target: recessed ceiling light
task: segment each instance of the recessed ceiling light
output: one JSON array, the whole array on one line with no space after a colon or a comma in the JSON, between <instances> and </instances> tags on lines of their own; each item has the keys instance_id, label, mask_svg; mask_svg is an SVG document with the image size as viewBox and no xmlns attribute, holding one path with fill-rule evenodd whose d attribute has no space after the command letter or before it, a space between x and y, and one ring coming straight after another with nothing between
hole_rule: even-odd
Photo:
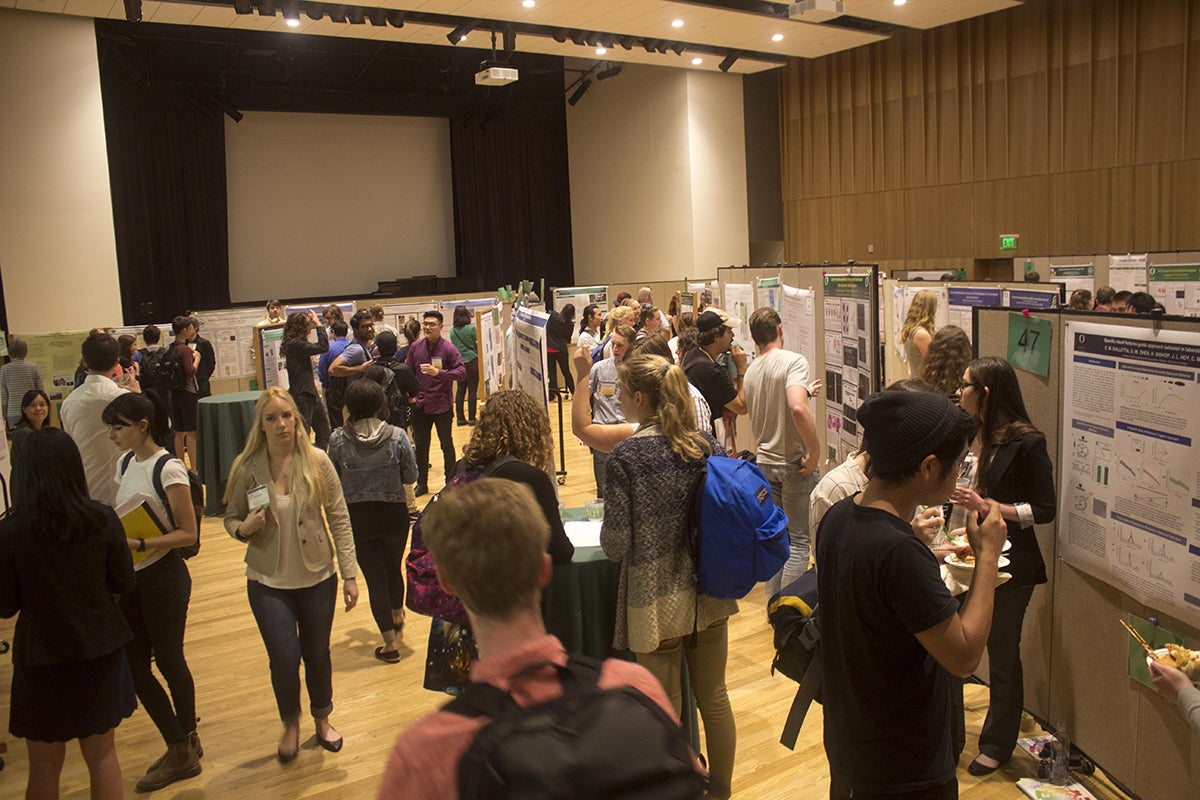
<instances>
[{"instance_id":1,"label":"recessed ceiling light","mask_svg":"<svg viewBox=\"0 0 1200 800\"><path fill-rule=\"evenodd\" d=\"M692 59L691 63L694 65L698 66L702 64L703 63L703 59L698 57L696 57Z\"/></svg>"},{"instance_id":2,"label":"recessed ceiling light","mask_svg":"<svg viewBox=\"0 0 1200 800\"><path fill-rule=\"evenodd\" d=\"M595 55L604 55L607 53L607 49L604 47L597 47L595 51Z\"/></svg>"},{"instance_id":3,"label":"recessed ceiling light","mask_svg":"<svg viewBox=\"0 0 1200 800\"><path fill-rule=\"evenodd\" d=\"M526 8L533 8L536 4L536 0L522 0L522 6Z\"/></svg>"},{"instance_id":4,"label":"recessed ceiling light","mask_svg":"<svg viewBox=\"0 0 1200 800\"><path fill-rule=\"evenodd\" d=\"M300 23L299 19L288 19L285 24L289 27L299 27Z\"/></svg>"},{"instance_id":5,"label":"recessed ceiling light","mask_svg":"<svg viewBox=\"0 0 1200 800\"><path fill-rule=\"evenodd\" d=\"M771 37L773 42L778 42L782 41L784 37L782 33L776 33Z\"/></svg>"},{"instance_id":6,"label":"recessed ceiling light","mask_svg":"<svg viewBox=\"0 0 1200 800\"><path fill-rule=\"evenodd\" d=\"M896 6L902 6L906 4L907 0L893 0L893 4Z\"/></svg>"},{"instance_id":7,"label":"recessed ceiling light","mask_svg":"<svg viewBox=\"0 0 1200 800\"><path fill-rule=\"evenodd\" d=\"M671 23L672 27L676 28L680 28L684 26L684 21L681 19L674 19Z\"/></svg>"}]
</instances>

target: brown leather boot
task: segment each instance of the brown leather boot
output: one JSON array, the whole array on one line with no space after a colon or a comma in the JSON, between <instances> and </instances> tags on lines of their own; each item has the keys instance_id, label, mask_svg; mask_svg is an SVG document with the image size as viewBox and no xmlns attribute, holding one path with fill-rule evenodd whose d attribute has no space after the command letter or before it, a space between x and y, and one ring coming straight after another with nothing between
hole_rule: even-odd
<instances>
[{"instance_id":1,"label":"brown leather boot","mask_svg":"<svg viewBox=\"0 0 1200 800\"><path fill-rule=\"evenodd\" d=\"M196 750L189 739L183 742L168 745L168 751L158 766L139 780L135 787L137 792L148 792L160 789L178 780L190 778L200 774L201 768Z\"/></svg>"}]
</instances>

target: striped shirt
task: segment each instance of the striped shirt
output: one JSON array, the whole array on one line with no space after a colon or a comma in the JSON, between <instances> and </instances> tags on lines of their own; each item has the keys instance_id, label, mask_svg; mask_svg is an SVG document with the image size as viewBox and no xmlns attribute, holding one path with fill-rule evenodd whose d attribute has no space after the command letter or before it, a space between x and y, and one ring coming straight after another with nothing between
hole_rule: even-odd
<instances>
[{"instance_id":1,"label":"striped shirt","mask_svg":"<svg viewBox=\"0 0 1200 800\"><path fill-rule=\"evenodd\" d=\"M10 428L14 428L21 420L21 402L26 392L32 389L44 390L42 375L37 365L22 359L15 359L9 363L0 367L0 408L3 408L6 420Z\"/></svg>"}]
</instances>

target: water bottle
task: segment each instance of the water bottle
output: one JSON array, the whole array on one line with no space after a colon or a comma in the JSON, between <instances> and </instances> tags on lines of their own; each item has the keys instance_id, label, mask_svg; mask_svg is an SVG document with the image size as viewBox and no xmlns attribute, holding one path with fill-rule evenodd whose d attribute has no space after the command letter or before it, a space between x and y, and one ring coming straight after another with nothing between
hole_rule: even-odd
<instances>
[{"instance_id":1,"label":"water bottle","mask_svg":"<svg viewBox=\"0 0 1200 800\"><path fill-rule=\"evenodd\" d=\"M1072 784L1074 780L1069 770L1070 755L1071 751L1070 740L1065 721L1059 721L1056 726L1056 741L1050 783L1059 786L1066 786Z\"/></svg>"}]
</instances>

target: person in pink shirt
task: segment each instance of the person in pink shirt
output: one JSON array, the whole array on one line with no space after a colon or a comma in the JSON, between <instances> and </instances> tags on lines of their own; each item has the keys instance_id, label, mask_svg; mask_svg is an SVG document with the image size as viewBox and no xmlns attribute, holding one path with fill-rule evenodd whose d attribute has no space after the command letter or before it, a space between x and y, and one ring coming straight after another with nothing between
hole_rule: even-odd
<instances>
[{"instance_id":1,"label":"person in pink shirt","mask_svg":"<svg viewBox=\"0 0 1200 800\"><path fill-rule=\"evenodd\" d=\"M569 657L559 639L546 633L540 608L542 590L551 581L552 563L546 551L550 529L529 487L500 478L481 478L445 494L427 512L422 524L425 543L437 562L440 584L464 603L477 642L479 658L472 666L470 676L473 683L488 683L510 693L521 706L539 704L562 694L560 676L551 667L524 669L543 662L565 665ZM388 760L379 796L380 800L444 800L458 796L458 764L478 732L490 721L485 717L469 717L442 710L426 716L398 737ZM620 659L604 660L598 683L599 688L634 687L675 719L674 709L659 682L643 667Z\"/></svg>"}]
</instances>

